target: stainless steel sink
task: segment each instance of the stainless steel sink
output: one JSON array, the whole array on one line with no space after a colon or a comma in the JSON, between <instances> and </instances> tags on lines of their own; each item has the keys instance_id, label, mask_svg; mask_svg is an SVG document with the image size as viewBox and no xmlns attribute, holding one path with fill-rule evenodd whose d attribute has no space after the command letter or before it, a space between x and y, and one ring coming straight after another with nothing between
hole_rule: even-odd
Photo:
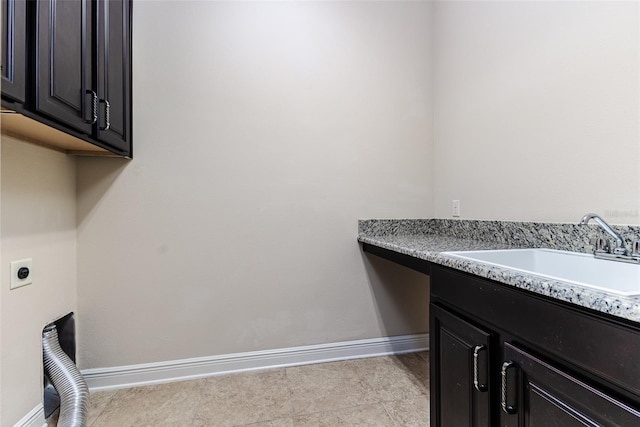
<instances>
[{"instance_id":1,"label":"stainless steel sink","mask_svg":"<svg viewBox=\"0 0 640 427\"><path fill-rule=\"evenodd\" d=\"M635 296L640 295L640 265L624 263L594 258L592 254L587 254L547 249L508 249L502 250L464 251L442 253L458 258L468 260L556 280L567 282L581 286L602 290L624 296Z\"/></svg>"}]
</instances>

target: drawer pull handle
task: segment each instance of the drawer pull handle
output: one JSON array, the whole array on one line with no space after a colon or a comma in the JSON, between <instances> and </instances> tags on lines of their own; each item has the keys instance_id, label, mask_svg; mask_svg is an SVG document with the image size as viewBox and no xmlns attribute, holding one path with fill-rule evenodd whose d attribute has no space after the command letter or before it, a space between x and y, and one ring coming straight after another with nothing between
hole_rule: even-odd
<instances>
[{"instance_id":1,"label":"drawer pull handle","mask_svg":"<svg viewBox=\"0 0 640 427\"><path fill-rule=\"evenodd\" d=\"M509 405L507 401L508 397L507 384L507 373L509 369L516 369L516 364L512 361L506 361L502 364L501 373L501 403L502 409L505 413L509 414L513 414L517 413L517 405Z\"/></svg>"},{"instance_id":2,"label":"drawer pull handle","mask_svg":"<svg viewBox=\"0 0 640 427\"><path fill-rule=\"evenodd\" d=\"M478 363L479 353L482 351L486 351L486 345L475 345L473 352L473 381L475 389L480 392L487 392L488 388L487 384L481 384L479 380L479 375L478 370L479 372Z\"/></svg>"}]
</instances>

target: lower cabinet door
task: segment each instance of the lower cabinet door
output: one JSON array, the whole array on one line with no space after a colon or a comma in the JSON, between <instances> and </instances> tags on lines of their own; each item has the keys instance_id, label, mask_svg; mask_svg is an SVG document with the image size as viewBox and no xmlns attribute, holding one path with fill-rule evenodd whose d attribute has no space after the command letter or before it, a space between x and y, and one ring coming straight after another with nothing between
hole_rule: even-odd
<instances>
[{"instance_id":1,"label":"lower cabinet door","mask_svg":"<svg viewBox=\"0 0 640 427\"><path fill-rule=\"evenodd\" d=\"M431 326L431 348L437 350L431 352L431 420L433 425L443 427L490 426L490 390L492 386L489 375L491 334L475 326L452 313L436 305L430 304Z\"/></svg>"},{"instance_id":2,"label":"lower cabinet door","mask_svg":"<svg viewBox=\"0 0 640 427\"><path fill-rule=\"evenodd\" d=\"M539 359L511 343L504 343L504 360L501 371L501 425L510 427L517 426L546 426L551 427L596 426L640 426L640 413L636 408L632 408Z\"/></svg>"}]
</instances>

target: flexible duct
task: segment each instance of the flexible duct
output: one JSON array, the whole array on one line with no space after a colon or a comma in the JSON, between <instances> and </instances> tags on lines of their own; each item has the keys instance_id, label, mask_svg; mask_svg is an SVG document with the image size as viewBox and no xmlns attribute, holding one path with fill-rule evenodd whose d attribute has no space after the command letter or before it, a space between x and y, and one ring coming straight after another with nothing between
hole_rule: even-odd
<instances>
[{"instance_id":1,"label":"flexible duct","mask_svg":"<svg viewBox=\"0 0 640 427\"><path fill-rule=\"evenodd\" d=\"M52 383L60 396L60 411L57 426L62 427L82 427L86 426L88 406L89 392L86 382L74 363L60 347L55 324L45 327L43 334L43 356L45 369Z\"/></svg>"}]
</instances>

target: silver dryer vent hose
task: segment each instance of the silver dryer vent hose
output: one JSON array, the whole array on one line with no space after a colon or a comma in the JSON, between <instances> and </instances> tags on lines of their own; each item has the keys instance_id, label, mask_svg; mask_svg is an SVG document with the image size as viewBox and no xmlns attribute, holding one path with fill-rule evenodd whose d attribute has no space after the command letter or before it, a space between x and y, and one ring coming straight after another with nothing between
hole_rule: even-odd
<instances>
[{"instance_id":1,"label":"silver dryer vent hose","mask_svg":"<svg viewBox=\"0 0 640 427\"><path fill-rule=\"evenodd\" d=\"M57 426L62 427L84 427L87 423L89 392L86 382L74 363L60 347L55 324L45 328L43 332L43 350L44 368L60 397L60 411Z\"/></svg>"}]
</instances>

